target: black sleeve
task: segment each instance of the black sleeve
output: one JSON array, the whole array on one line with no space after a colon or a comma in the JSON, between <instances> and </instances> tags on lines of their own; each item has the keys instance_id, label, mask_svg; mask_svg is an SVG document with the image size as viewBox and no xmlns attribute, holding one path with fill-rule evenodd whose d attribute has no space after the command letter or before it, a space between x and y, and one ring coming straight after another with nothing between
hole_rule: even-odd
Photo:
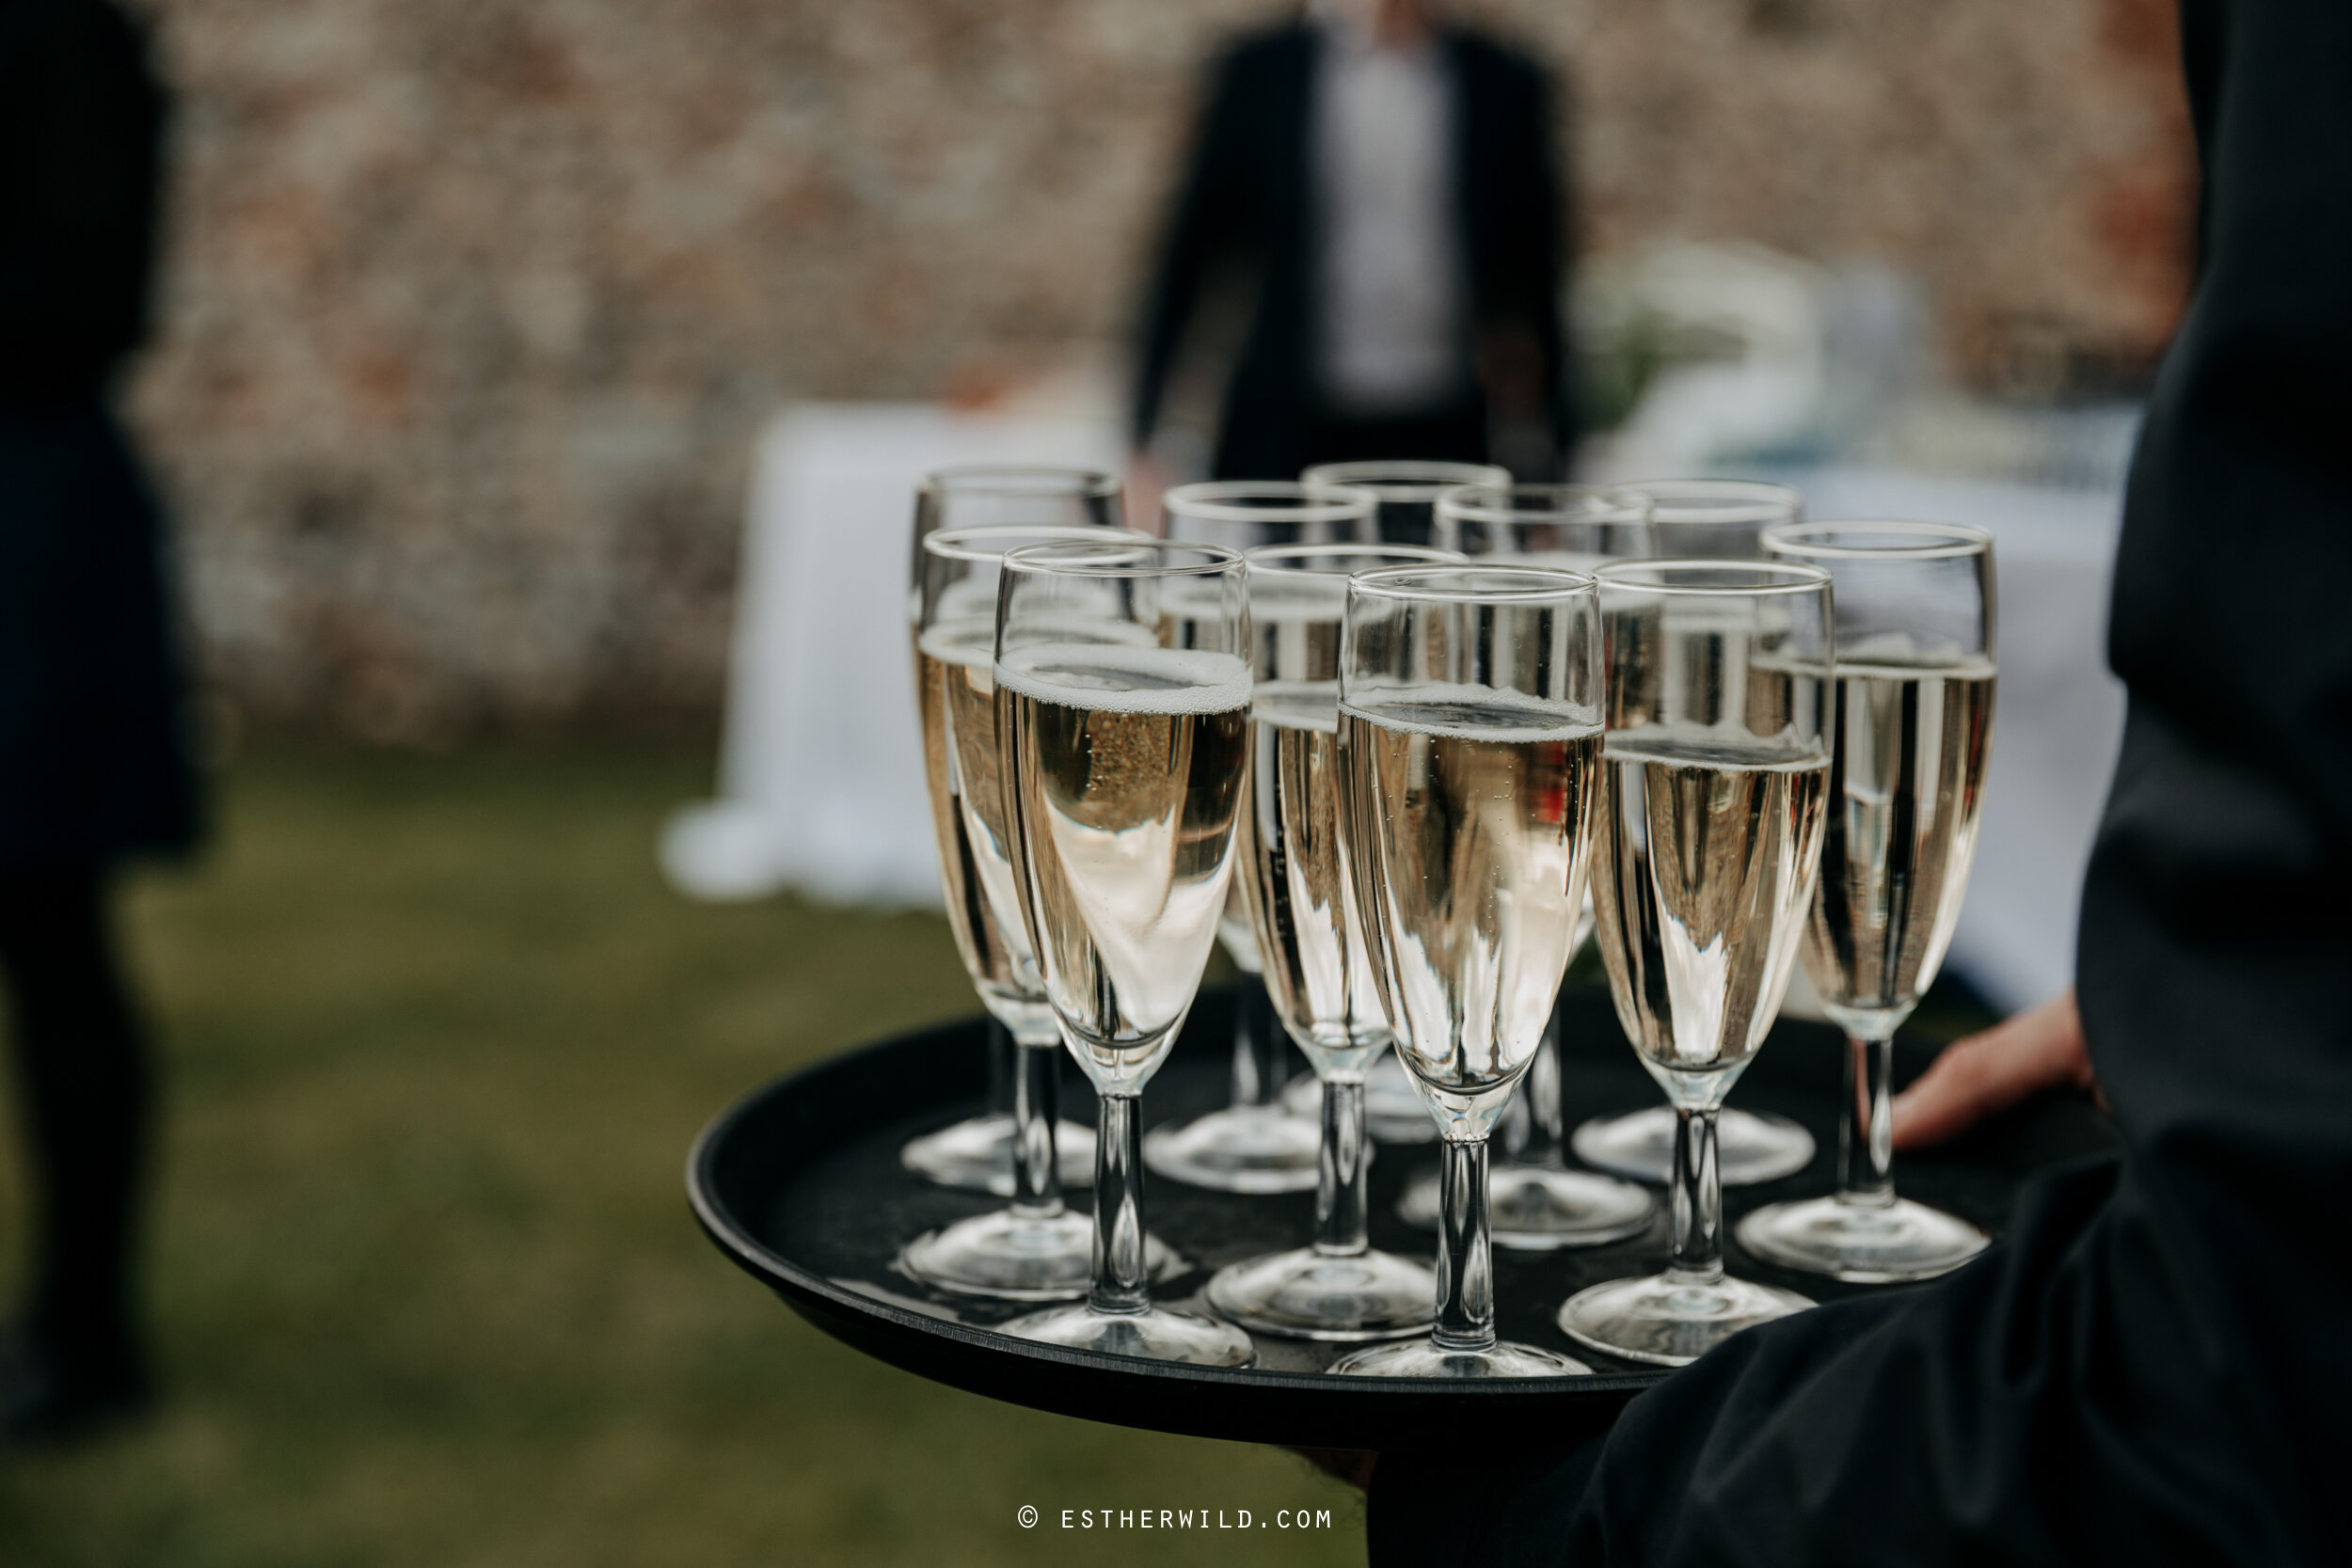
<instances>
[{"instance_id":1,"label":"black sleeve","mask_svg":"<svg viewBox=\"0 0 2352 1568\"><path fill-rule=\"evenodd\" d=\"M1534 283L1528 295L1528 321L1544 358L1543 376L1555 446L1564 463L1572 456L1581 432L1567 325L1561 309L1561 292L1575 255L1577 209L1572 168L1559 158L1563 123L1573 130L1572 97L1565 81L1557 86L1538 70L1531 82L1530 146L1534 164L1531 182L1539 214L1527 263Z\"/></svg>"},{"instance_id":2,"label":"black sleeve","mask_svg":"<svg viewBox=\"0 0 2352 1568\"><path fill-rule=\"evenodd\" d=\"M1522 335L1537 355L1546 422L1564 459L1581 433L1568 370L1569 353L1560 297L1573 230L1573 189L1558 152L1564 94L1546 69L1521 54L1473 35L1464 40L1474 65L1469 90L1494 94L1493 135L1471 152L1488 166L1470 172L1487 193L1480 217L1485 272L1481 329L1502 328Z\"/></svg>"},{"instance_id":3,"label":"black sleeve","mask_svg":"<svg viewBox=\"0 0 2352 1568\"><path fill-rule=\"evenodd\" d=\"M0 16L0 354L8 382L92 380L144 338L154 243L163 104L147 65L144 39L121 12L95 0L19 0Z\"/></svg>"},{"instance_id":4,"label":"black sleeve","mask_svg":"<svg viewBox=\"0 0 2352 1568\"><path fill-rule=\"evenodd\" d=\"M2342 458L2352 432L2352 8L2335 0L2189 0L2184 30L2207 185L2200 292L2160 376L2132 480L2113 609L2110 657L2132 692L2128 732L2085 892L2077 986L2091 1051L2126 1146L2121 1162L2045 1179L2029 1193L2007 1240L1972 1266L1935 1283L1821 1308L1746 1334L1634 1402L1608 1438L1584 1453L1512 1457L1518 1488L1498 1497L1457 1460L1379 1465L1371 1507L1375 1562L1789 1564L2302 1562L2343 1561L2352 1516L2337 1463L2352 1393L2352 1250L2344 1243L2352 1165L2352 495Z\"/></svg>"},{"instance_id":5,"label":"black sleeve","mask_svg":"<svg viewBox=\"0 0 2352 1568\"><path fill-rule=\"evenodd\" d=\"M1161 239L1138 338L1131 430L1136 446L1147 442L1155 427L1167 385L1212 266L1241 242L1248 217L1244 119L1248 103L1251 54L1246 46L1226 55L1210 71L1210 89L1194 132L1183 175Z\"/></svg>"}]
</instances>

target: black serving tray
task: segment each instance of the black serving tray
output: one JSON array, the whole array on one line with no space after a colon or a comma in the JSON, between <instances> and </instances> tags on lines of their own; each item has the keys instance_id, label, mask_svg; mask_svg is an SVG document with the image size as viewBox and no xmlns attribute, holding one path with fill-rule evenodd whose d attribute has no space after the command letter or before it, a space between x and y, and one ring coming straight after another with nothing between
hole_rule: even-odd
<instances>
[{"instance_id":1,"label":"black serving tray","mask_svg":"<svg viewBox=\"0 0 2352 1568\"><path fill-rule=\"evenodd\" d=\"M825 1333L898 1368L960 1388L1057 1413L1180 1434L1316 1447L1422 1447L1455 1433L1567 1442L1610 1424L1627 1401L1666 1374L1572 1346L1552 1321L1561 1302L1585 1285L1658 1268L1667 1246L1662 1216L1647 1235L1609 1246L1535 1254L1496 1249L1498 1308L1502 1336L1574 1354L1599 1375L1484 1383L1327 1377L1321 1370L1346 1348L1259 1337L1259 1364L1246 1370L1201 1369L1036 1345L992 1331L1028 1307L975 1302L928 1291L892 1267L898 1246L917 1233L992 1208L996 1200L930 1185L901 1170L896 1153L906 1139L975 1112L985 1089L984 1023L977 1019L878 1042L770 1083L720 1116L696 1141L686 1174L695 1215L719 1248ZM1899 1190L2003 1232L2021 1183L2036 1170L2116 1148L2106 1120L2082 1100L2045 1098L1994 1120L1948 1148L1898 1159ZM1164 1303L1191 1306L1216 1268L1259 1253L1304 1243L1311 1228L1312 1195L1241 1197L1149 1179L1146 1223L1196 1266L1154 1292ZM1841 1040L1829 1027L1784 1020L1735 1091L1733 1103L1785 1113L1810 1127L1820 1146L1812 1166L1782 1181L1726 1192L1727 1227L1755 1206L1833 1189ZM1605 990L1563 995L1564 1089L1570 1121L1655 1103L1659 1093L1624 1042ZM1193 1117L1227 1098L1234 991L1204 990L1176 1048L1143 1097L1147 1123ZM1435 1147L1381 1147L1371 1175L1373 1244L1407 1255L1427 1256L1435 1238L1394 1218L1403 1185L1437 1163ZM1828 1300L1874 1291L1769 1267L1730 1243L1732 1270ZM1094 1103L1074 1068L1064 1074L1064 1115L1090 1118ZM1898 1084L1923 1070L1932 1048L1898 1039Z\"/></svg>"}]
</instances>

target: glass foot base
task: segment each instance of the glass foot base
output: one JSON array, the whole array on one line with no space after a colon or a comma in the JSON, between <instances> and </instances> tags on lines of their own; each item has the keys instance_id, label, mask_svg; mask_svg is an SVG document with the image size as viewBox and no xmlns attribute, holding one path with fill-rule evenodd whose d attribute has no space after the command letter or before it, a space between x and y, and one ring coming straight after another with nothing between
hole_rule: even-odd
<instances>
[{"instance_id":1,"label":"glass foot base","mask_svg":"<svg viewBox=\"0 0 2352 1568\"><path fill-rule=\"evenodd\" d=\"M1590 1374L1594 1369L1571 1357L1534 1346L1502 1340L1484 1350L1444 1349L1428 1338L1409 1342L1385 1345L1351 1353L1329 1365L1329 1373L1343 1375L1441 1378L1449 1379L1537 1377Z\"/></svg>"},{"instance_id":2,"label":"glass foot base","mask_svg":"<svg viewBox=\"0 0 2352 1568\"><path fill-rule=\"evenodd\" d=\"M1813 1162L1816 1141L1803 1126L1786 1117L1725 1106L1719 1115L1718 1155L1724 1186L1754 1185L1793 1175ZM1599 1170L1662 1186L1670 1174L1676 1120L1672 1107L1662 1105L1623 1116L1588 1120L1576 1128L1570 1145L1578 1158Z\"/></svg>"},{"instance_id":3,"label":"glass foot base","mask_svg":"<svg viewBox=\"0 0 2352 1568\"><path fill-rule=\"evenodd\" d=\"M1491 1240L1497 1244L1526 1252L1606 1244L1643 1233L1650 1227L1658 1204L1643 1187L1613 1177L1532 1165L1496 1165L1490 1175ZM1434 1171L1409 1185L1396 1206L1399 1217L1420 1228L1436 1230L1439 1214L1439 1179Z\"/></svg>"},{"instance_id":4,"label":"glass foot base","mask_svg":"<svg viewBox=\"0 0 2352 1568\"><path fill-rule=\"evenodd\" d=\"M1154 1306L1134 1314L1101 1313L1085 1305L1053 1307L1003 1323L998 1332L1030 1340L1073 1349L1205 1366L1235 1368L1250 1365L1256 1354L1248 1335L1234 1325L1200 1314Z\"/></svg>"},{"instance_id":5,"label":"glass foot base","mask_svg":"<svg viewBox=\"0 0 2352 1568\"><path fill-rule=\"evenodd\" d=\"M1049 1217L1030 1216L1005 1210L976 1216L922 1235L903 1247L898 1261L902 1273L920 1283L946 1292L1013 1301L1057 1301L1083 1299L1089 1287L1093 1224L1089 1216L1066 1211ZM1146 1236L1146 1263L1153 1281L1166 1280L1184 1272L1187 1265L1179 1254L1154 1237Z\"/></svg>"},{"instance_id":6,"label":"glass foot base","mask_svg":"<svg viewBox=\"0 0 2352 1568\"><path fill-rule=\"evenodd\" d=\"M1352 1256L1328 1256L1310 1247L1247 1259L1217 1272L1205 1290L1209 1306L1251 1332L1279 1337L1342 1342L1381 1339L1425 1332L1431 1323L1437 1284L1430 1268L1375 1249Z\"/></svg>"},{"instance_id":7,"label":"glass foot base","mask_svg":"<svg viewBox=\"0 0 2352 1568\"><path fill-rule=\"evenodd\" d=\"M1571 1338L1595 1350L1645 1363L1677 1367L1689 1364L1743 1329L1814 1307L1815 1302L1796 1292L1726 1276L1707 1284L1659 1275L1615 1281L1592 1287L1570 1297L1558 1313L1557 1323Z\"/></svg>"},{"instance_id":8,"label":"glass foot base","mask_svg":"<svg viewBox=\"0 0 2352 1568\"><path fill-rule=\"evenodd\" d=\"M900 1149L900 1164L908 1171L940 1185L1011 1197L1013 1191L1013 1120L1008 1114L973 1117L910 1141ZM1095 1148L1093 1129L1065 1120L1057 1125L1057 1152L1064 1187L1086 1187L1091 1184Z\"/></svg>"},{"instance_id":9,"label":"glass foot base","mask_svg":"<svg viewBox=\"0 0 2352 1568\"><path fill-rule=\"evenodd\" d=\"M1151 1171L1170 1180L1222 1192L1254 1195L1313 1191L1318 1182L1319 1122L1294 1117L1279 1105L1228 1108L1184 1123L1156 1128L1142 1139L1143 1161Z\"/></svg>"},{"instance_id":10,"label":"glass foot base","mask_svg":"<svg viewBox=\"0 0 2352 1568\"><path fill-rule=\"evenodd\" d=\"M1790 1269L1825 1275L1852 1283L1889 1283L1923 1279L1944 1274L1972 1259L1988 1245L1991 1238L1979 1227L1957 1216L1902 1198L1881 1208L1826 1198L1768 1206L1748 1215L1735 1229L1740 1244L1755 1257Z\"/></svg>"},{"instance_id":11,"label":"glass foot base","mask_svg":"<svg viewBox=\"0 0 2352 1568\"><path fill-rule=\"evenodd\" d=\"M1382 1055L1366 1073L1365 1117L1367 1132L1375 1143L1398 1145L1434 1144L1439 1135L1436 1121L1413 1086L1407 1072L1392 1052ZM1294 1078L1282 1090L1282 1104L1293 1116L1318 1122L1321 1115L1321 1085L1311 1072Z\"/></svg>"}]
</instances>

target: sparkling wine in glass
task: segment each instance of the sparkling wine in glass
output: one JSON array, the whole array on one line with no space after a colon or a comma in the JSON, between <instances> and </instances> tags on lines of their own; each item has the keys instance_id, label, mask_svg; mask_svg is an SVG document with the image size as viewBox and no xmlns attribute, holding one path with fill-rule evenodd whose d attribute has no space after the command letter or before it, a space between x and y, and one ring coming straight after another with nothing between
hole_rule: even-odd
<instances>
[{"instance_id":1,"label":"sparkling wine in glass","mask_svg":"<svg viewBox=\"0 0 2352 1568\"><path fill-rule=\"evenodd\" d=\"M1384 569L1351 578L1340 669L1341 833L1349 849L1350 888L1395 1045L1440 1131L1443 1156L1436 1319L1427 1339L1365 1348L1333 1364L1333 1373L1464 1378L1567 1374L1590 1370L1562 1354L1498 1339L1488 1222L1487 1136L1534 1054L1554 1006L1582 907L1601 736L1601 640L1592 578L1558 571L1470 564Z\"/></svg>"},{"instance_id":2,"label":"sparkling wine in glass","mask_svg":"<svg viewBox=\"0 0 2352 1568\"><path fill-rule=\"evenodd\" d=\"M1097 529L1125 531L1120 487L1115 476L1096 470L1036 466L987 465L942 468L928 474L916 488L914 515L910 621L920 638L927 578L941 574L941 562L925 555L924 542L931 533L947 529ZM1015 1153L1021 1142L1014 1114L1022 1059L1002 1016L993 1011L988 1036L989 1106L983 1113L911 1140L899 1152L903 1167L934 1182L1011 1197L1016 1192ZM951 921L969 971L986 992L956 885L960 862L951 841L958 832L953 815L945 811L939 750L930 721L935 705L923 706L926 752ZM1064 1123L1057 1131L1061 1181L1084 1186L1093 1164L1092 1132L1082 1125ZM993 579L965 589L949 582L934 586L951 594L981 594L982 637L993 636ZM930 676L918 653L918 705L932 704ZM970 607L948 606L958 615Z\"/></svg>"},{"instance_id":3,"label":"sparkling wine in glass","mask_svg":"<svg viewBox=\"0 0 2352 1568\"><path fill-rule=\"evenodd\" d=\"M1638 481L1616 487L1648 499L1651 546L1642 553L1651 558L1763 560L1762 531L1803 517L1803 495L1787 485L1750 480L1685 478ZM1785 1178L1805 1168L1815 1159L1816 1144L1804 1126L1786 1117L1726 1104L1719 1117L1716 1152L1722 1182L1727 1186L1756 1184ZM1677 1121L1671 1105L1588 1120L1576 1129L1570 1144L1578 1157L1595 1167L1647 1182L1666 1184L1677 1137Z\"/></svg>"},{"instance_id":4,"label":"sparkling wine in glass","mask_svg":"<svg viewBox=\"0 0 2352 1568\"><path fill-rule=\"evenodd\" d=\"M1429 1326L1437 1282L1427 1266L1369 1246L1366 1182L1371 1154L1366 1127L1365 1077L1374 1063L1393 1059L1392 1039L1354 906L1346 851L1339 828L1339 659L1348 578L1353 573L1458 560L1438 550L1403 546L1309 545L1259 548L1248 553L1255 663L1250 732L1251 780L1243 817L1237 883L1246 889L1275 1012L1320 1080L1322 1131L1314 1238L1310 1245L1262 1255L1222 1269L1209 1283L1206 1298L1216 1310L1256 1333L1330 1341L1361 1341L1416 1334Z\"/></svg>"},{"instance_id":5,"label":"sparkling wine in glass","mask_svg":"<svg viewBox=\"0 0 2352 1568\"><path fill-rule=\"evenodd\" d=\"M1569 1168L1565 1157L1559 1018L1555 1014L1501 1128L1507 1158L1494 1164L1490 1181L1493 1240L1507 1248L1532 1251L1611 1243L1643 1232L1653 1221L1657 1206L1645 1189L1620 1177ZM1507 482L1449 489L1435 504L1435 533L1441 546L1469 557L1590 573L1612 560L1648 558L1657 554L1648 497L1635 491L1561 483L1515 484ZM1434 1172L1409 1185L1398 1203L1398 1214L1409 1223L1435 1229L1440 1212L1439 1180ZM1581 950L1594 924L1588 897L1581 910L1570 955Z\"/></svg>"},{"instance_id":6,"label":"sparkling wine in glass","mask_svg":"<svg viewBox=\"0 0 2352 1568\"><path fill-rule=\"evenodd\" d=\"M1724 1098L1762 1044L1791 973L1819 868L1829 770L1826 672L1833 651L1828 573L1800 565L1697 561L1612 563L1597 574L1609 648L1610 722L1601 772L1592 881L1599 945L1622 1029L1675 1109L1677 1134L1671 1190L1672 1256L1663 1273L1595 1286L1571 1296L1558 1315L1561 1328L1582 1345L1638 1361L1682 1366L1742 1329L1812 1306L1800 1295L1725 1274L1715 1119Z\"/></svg>"},{"instance_id":7,"label":"sparkling wine in glass","mask_svg":"<svg viewBox=\"0 0 2352 1568\"><path fill-rule=\"evenodd\" d=\"M1837 624L1831 798L1820 887L1803 950L1804 964L1829 1017L1847 1033L1838 1187L1833 1197L1769 1206L1747 1216L1736 1233L1747 1250L1784 1266L1868 1284L1931 1277L1963 1263L1989 1244L1987 1233L1964 1219L1897 1196L1891 1176L1890 1090L1893 1036L1937 974L1956 926L1975 849L1992 721L1994 681L1992 543L1980 529L1920 523L1833 522L1773 528L1764 538L1774 558L1820 565L1834 578Z\"/></svg>"},{"instance_id":8,"label":"sparkling wine in glass","mask_svg":"<svg viewBox=\"0 0 2352 1568\"><path fill-rule=\"evenodd\" d=\"M1025 926L1060 1037L1098 1092L1092 1279L1085 1303L1029 1314L1004 1325L1004 1333L1066 1347L1213 1366L1244 1366L1255 1356L1248 1336L1223 1320L1153 1305L1147 1281L1139 1096L1172 1047L1196 994L1226 899L1248 776L1251 654L1246 564L1233 550L1151 540L1037 545L1008 554L1002 566L993 669L1002 759L1017 847L1015 877Z\"/></svg>"},{"instance_id":9,"label":"sparkling wine in glass","mask_svg":"<svg viewBox=\"0 0 2352 1568\"><path fill-rule=\"evenodd\" d=\"M1291 1115L1281 1097L1285 1053L1283 1033L1273 1019L1263 977L1263 962L1242 883L1237 877L1231 889L1219 933L1226 951L1243 975L1237 1001L1230 1105L1198 1117L1155 1128L1144 1142L1145 1164L1159 1176L1215 1190L1258 1195L1314 1190L1319 1180L1317 1123ZM1378 499L1365 490L1282 482L1231 481L1175 486L1163 496L1164 531L1169 538L1245 551L1272 545L1369 542L1374 536Z\"/></svg>"},{"instance_id":10,"label":"sparkling wine in glass","mask_svg":"<svg viewBox=\"0 0 2352 1568\"><path fill-rule=\"evenodd\" d=\"M1433 546L1435 503L1441 495L1462 485L1509 485L1510 470L1496 465L1401 458L1319 464L1303 470L1299 480L1311 486L1346 485L1371 492L1378 500L1374 537L1384 543L1419 546ZM1436 1132L1402 1062L1392 1053L1381 1055L1364 1079L1368 1134L1377 1142L1418 1145L1435 1142ZM1323 1100L1321 1081L1311 1071L1296 1080L1285 1099L1295 1109L1315 1114ZM1435 1173L1430 1180L1429 1226L1435 1227Z\"/></svg>"},{"instance_id":11,"label":"sparkling wine in glass","mask_svg":"<svg viewBox=\"0 0 2352 1568\"><path fill-rule=\"evenodd\" d=\"M1122 536L1100 529L978 527L935 531L919 546L927 564L918 591L915 651L926 762L949 920L961 954L985 1007L1016 1042L1013 1081L1014 1190L1009 1206L925 1233L904 1246L898 1262L909 1277L950 1292L1017 1301L1046 1301L1082 1297L1090 1277L1091 1223L1064 1207L1056 1142L1061 1044L1019 906L1012 863L1013 840L1003 783L993 670L995 603L1001 557L1021 545ZM1175 1264L1173 1250L1149 1241L1152 1261L1163 1270Z\"/></svg>"}]
</instances>

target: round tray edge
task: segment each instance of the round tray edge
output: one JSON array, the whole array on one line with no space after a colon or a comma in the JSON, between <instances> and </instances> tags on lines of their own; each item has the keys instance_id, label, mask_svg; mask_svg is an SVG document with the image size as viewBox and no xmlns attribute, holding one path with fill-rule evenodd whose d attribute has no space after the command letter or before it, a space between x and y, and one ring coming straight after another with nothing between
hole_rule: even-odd
<instances>
[{"instance_id":1,"label":"round tray edge","mask_svg":"<svg viewBox=\"0 0 2352 1568\"><path fill-rule=\"evenodd\" d=\"M1559 1442L1607 1427L1625 1404L1665 1374L1642 1372L1485 1383L1383 1379L1375 1386L1322 1373L1175 1367L1025 1343L994 1332L919 1313L835 1283L766 1246L721 1196L713 1168L734 1132L771 1100L909 1040L902 1035L779 1075L723 1110L699 1133L685 1161L688 1198L697 1223L717 1248L820 1331L890 1365L965 1391L1056 1414L1135 1427L1135 1398L1149 1394L1152 1430L1216 1439L1319 1447L1396 1447L1469 1418L1495 1435L1523 1425Z\"/></svg>"}]
</instances>

